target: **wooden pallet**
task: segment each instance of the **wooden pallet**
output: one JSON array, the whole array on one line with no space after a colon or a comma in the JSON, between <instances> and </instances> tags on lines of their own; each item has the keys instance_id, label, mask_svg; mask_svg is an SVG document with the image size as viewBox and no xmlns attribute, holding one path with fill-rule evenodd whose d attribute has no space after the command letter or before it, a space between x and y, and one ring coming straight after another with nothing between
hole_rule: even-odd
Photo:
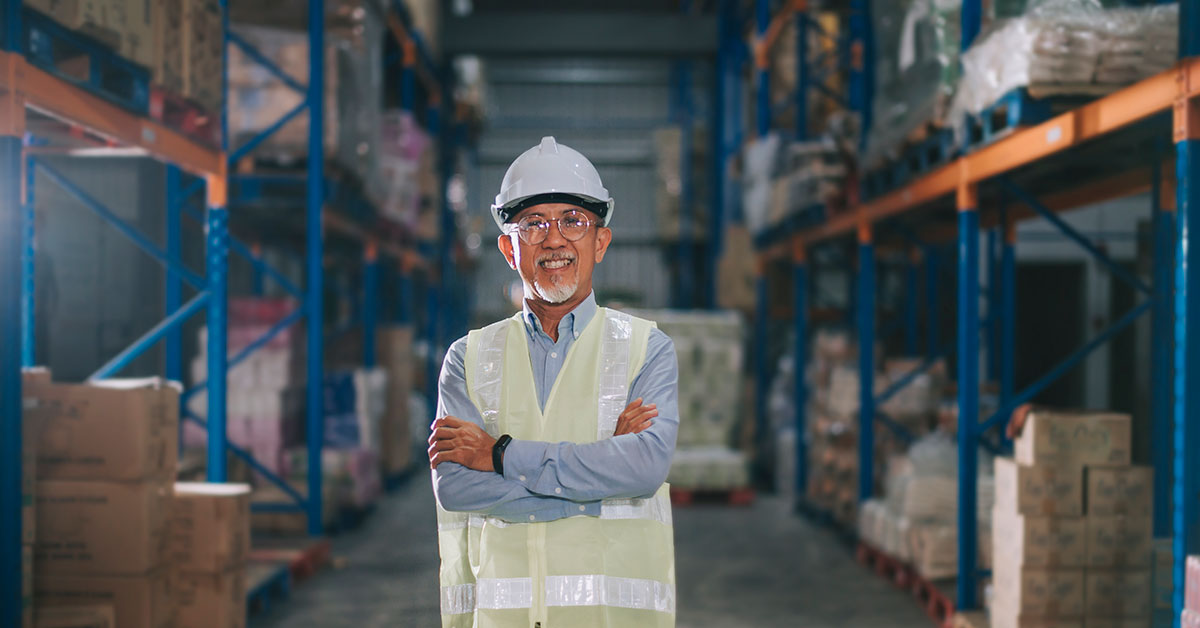
<instances>
[{"instance_id":1,"label":"wooden pallet","mask_svg":"<svg viewBox=\"0 0 1200 628\"><path fill-rule=\"evenodd\" d=\"M946 594L933 582L923 577L909 565L865 543L860 542L856 550L856 559L879 576L901 589L910 592L938 628L954 628L955 616L955 605L951 597Z\"/></svg>"},{"instance_id":2,"label":"wooden pallet","mask_svg":"<svg viewBox=\"0 0 1200 628\"><path fill-rule=\"evenodd\" d=\"M27 7L22 12L23 40L27 61L51 74L136 113L144 115L149 111L150 77L148 70L120 56L107 45L85 34L70 30L46 16Z\"/></svg>"},{"instance_id":3,"label":"wooden pallet","mask_svg":"<svg viewBox=\"0 0 1200 628\"><path fill-rule=\"evenodd\" d=\"M981 148L1007 136L1020 129L1039 124L1048 120L1054 116L1078 107L1112 90L1104 86L1034 86L1011 90L977 116L969 116L968 123L967 149L972 150Z\"/></svg>"},{"instance_id":4,"label":"wooden pallet","mask_svg":"<svg viewBox=\"0 0 1200 628\"><path fill-rule=\"evenodd\" d=\"M211 113L187 98L172 93L157 85L151 85L148 107L150 117L192 139L209 147L219 147L221 143L220 113Z\"/></svg>"},{"instance_id":5,"label":"wooden pallet","mask_svg":"<svg viewBox=\"0 0 1200 628\"><path fill-rule=\"evenodd\" d=\"M958 156L959 151L954 142L954 135L951 129L922 125L922 131L910 138L902 150L898 159L864 173L861 192L864 200L871 200L894 190L927 173L951 161Z\"/></svg>"},{"instance_id":6,"label":"wooden pallet","mask_svg":"<svg viewBox=\"0 0 1200 628\"><path fill-rule=\"evenodd\" d=\"M688 506L702 504L707 504L737 506L750 506L754 501L756 492L751 488L743 488L727 490L695 489L683 489L672 487L670 493L672 504L676 506Z\"/></svg>"},{"instance_id":7,"label":"wooden pallet","mask_svg":"<svg viewBox=\"0 0 1200 628\"><path fill-rule=\"evenodd\" d=\"M280 564L287 568L293 582L301 582L313 576L331 561L331 545L328 539L277 539L265 540L255 539L249 558L250 562L268 564Z\"/></svg>"}]
</instances>

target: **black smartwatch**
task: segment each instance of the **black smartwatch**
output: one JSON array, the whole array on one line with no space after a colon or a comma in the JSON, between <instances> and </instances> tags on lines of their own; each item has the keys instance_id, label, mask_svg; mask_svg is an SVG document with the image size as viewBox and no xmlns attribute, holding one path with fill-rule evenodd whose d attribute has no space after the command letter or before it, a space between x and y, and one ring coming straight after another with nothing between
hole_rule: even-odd
<instances>
[{"instance_id":1,"label":"black smartwatch","mask_svg":"<svg viewBox=\"0 0 1200 628\"><path fill-rule=\"evenodd\" d=\"M494 444L492 450L492 459L495 472L503 476L503 458L505 450L512 440L511 435L505 434L500 436Z\"/></svg>"}]
</instances>

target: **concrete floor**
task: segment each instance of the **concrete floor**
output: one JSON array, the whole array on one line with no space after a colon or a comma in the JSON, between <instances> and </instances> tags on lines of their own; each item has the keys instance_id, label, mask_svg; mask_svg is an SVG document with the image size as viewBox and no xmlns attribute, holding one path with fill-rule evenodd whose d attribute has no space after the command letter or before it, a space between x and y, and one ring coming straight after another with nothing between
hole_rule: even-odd
<instances>
[{"instance_id":1,"label":"concrete floor","mask_svg":"<svg viewBox=\"0 0 1200 628\"><path fill-rule=\"evenodd\" d=\"M851 552L830 533L788 513L783 501L766 496L748 508L701 506L675 509L679 628L787 627L926 628L932 624L910 598L855 564ZM385 499L361 529L334 539L335 567L298 586L288 601L251 620L250 628L422 628L439 626L436 542L432 492L426 477L422 474Z\"/></svg>"}]
</instances>

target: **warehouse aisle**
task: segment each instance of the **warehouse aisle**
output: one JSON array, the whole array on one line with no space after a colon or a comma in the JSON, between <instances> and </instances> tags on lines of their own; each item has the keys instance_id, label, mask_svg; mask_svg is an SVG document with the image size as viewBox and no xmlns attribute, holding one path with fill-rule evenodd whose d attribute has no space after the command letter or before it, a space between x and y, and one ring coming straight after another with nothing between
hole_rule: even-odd
<instances>
[{"instance_id":1,"label":"warehouse aisle","mask_svg":"<svg viewBox=\"0 0 1200 628\"><path fill-rule=\"evenodd\" d=\"M781 500L764 498L751 508L690 507L675 510L680 628L828 628L851 626L858 628L924 628L931 624L912 600L865 571L832 535L788 514ZM249 628L422 628L438 626L437 558L432 493L423 475L380 502L380 507L360 531L334 539L334 555L343 565L299 586L289 601L252 621Z\"/></svg>"}]
</instances>

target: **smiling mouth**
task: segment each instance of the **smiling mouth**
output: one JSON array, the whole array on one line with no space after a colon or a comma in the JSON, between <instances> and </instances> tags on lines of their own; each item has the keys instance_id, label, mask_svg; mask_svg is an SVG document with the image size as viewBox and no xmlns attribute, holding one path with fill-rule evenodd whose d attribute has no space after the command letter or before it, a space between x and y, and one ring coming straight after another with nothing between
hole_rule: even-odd
<instances>
[{"instance_id":1,"label":"smiling mouth","mask_svg":"<svg viewBox=\"0 0 1200 628\"><path fill-rule=\"evenodd\" d=\"M557 270L566 268L574 263L574 260L568 259L556 259L554 260L546 260L539 263L539 266L544 269L551 270Z\"/></svg>"}]
</instances>

